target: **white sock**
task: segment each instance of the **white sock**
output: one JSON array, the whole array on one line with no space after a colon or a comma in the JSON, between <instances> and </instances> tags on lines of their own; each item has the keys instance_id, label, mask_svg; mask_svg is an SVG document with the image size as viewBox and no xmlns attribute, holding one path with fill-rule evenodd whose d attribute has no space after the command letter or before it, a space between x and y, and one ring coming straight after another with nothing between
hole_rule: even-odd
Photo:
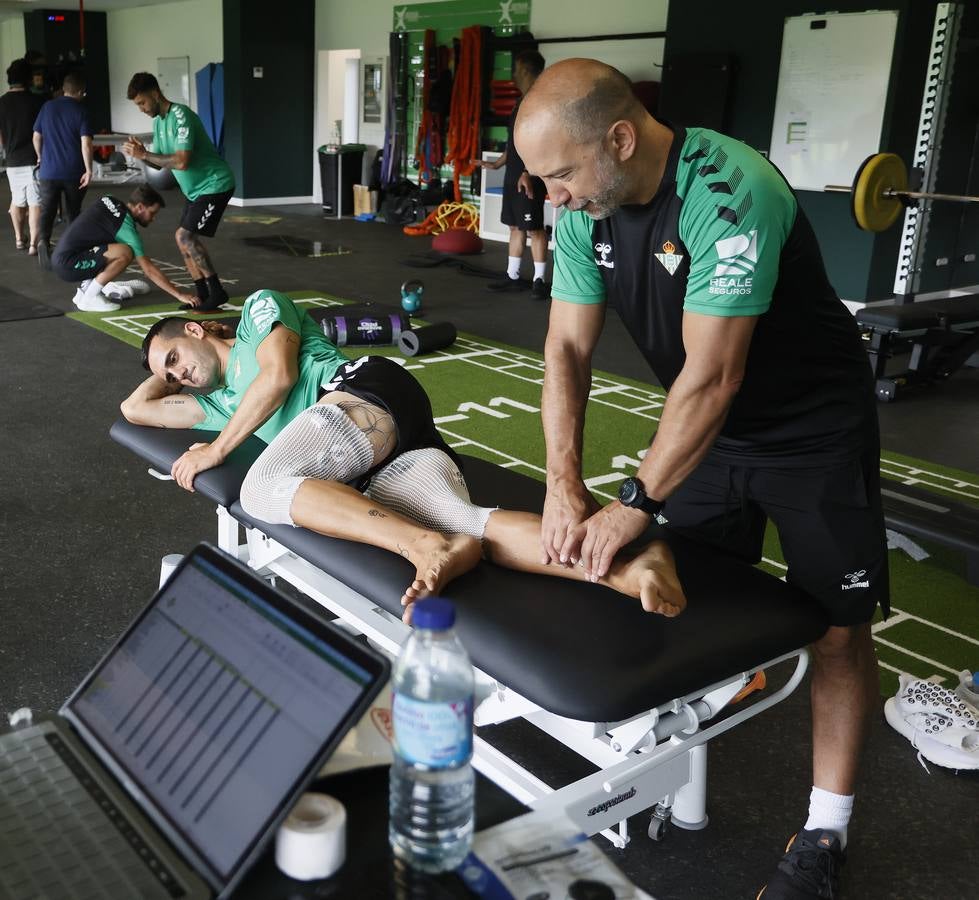
<instances>
[{"instance_id":1,"label":"white sock","mask_svg":"<svg viewBox=\"0 0 979 900\"><path fill-rule=\"evenodd\" d=\"M854 795L841 795L813 786L810 799L809 818L804 826L805 830L827 830L835 832L839 836L841 845L844 849L847 842L847 828L852 812Z\"/></svg>"},{"instance_id":2,"label":"white sock","mask_svg":"<svg viewBox=\"0 0 979 900\"><path fill-rule=\"evenodd\" d=\"M94 298L100 294L102 286L96 279L92 279L86 286L83 293L85 299L90 299Z\"/></svg>"},{"instance_id":3,"label":"white sock","mask_svg":"<svg viewBox=\"0 0 979 900\"><path fill-rule=\"evenodd\" d=\"M540 262L534 261L534 280L540 279L543 280L546 272L546 261Z\"/></svg>"},{"instance_id":4,"label":"white sock","mask_svg":"<svg viewBox=\"0 0 979 900\"><path fill-rule=\"evenodd\" d=\"M507 276L511 279L515 280L519 279L522 256L508 256Z\"/></svg>"}]
</instances>

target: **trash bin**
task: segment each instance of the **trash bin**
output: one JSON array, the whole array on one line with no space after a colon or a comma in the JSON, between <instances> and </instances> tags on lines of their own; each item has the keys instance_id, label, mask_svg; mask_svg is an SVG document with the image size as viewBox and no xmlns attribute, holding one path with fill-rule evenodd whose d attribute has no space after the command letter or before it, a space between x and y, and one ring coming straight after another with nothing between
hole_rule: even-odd
<instances>
[{"instance_id":1,"label":"trash bin","mask_svg":"<svg viewBox=\"0 0 979 900\"><path fill-rule=\"evenodd\" d=\"M324 215L336 216L339 191L340 215L352 215L354 211L353 185L361 183L363 159L366 144L344 144L339 147L333 146L321 146L318 151L320 168L322 195L322 207Z\"/></svg>"}]
</instances>

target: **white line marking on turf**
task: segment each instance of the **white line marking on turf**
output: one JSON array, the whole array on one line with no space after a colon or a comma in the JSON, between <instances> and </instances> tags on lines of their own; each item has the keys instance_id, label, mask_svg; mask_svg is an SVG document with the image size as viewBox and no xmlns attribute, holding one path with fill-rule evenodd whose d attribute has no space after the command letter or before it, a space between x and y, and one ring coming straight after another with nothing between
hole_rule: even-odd
<instances>
[{"instance_id":1,"label":"white line marking on turf","mask_svg":"<svg viewBox=\"0 0 979 900\"><path fill-rule=\"evenodd\" d=\"M899 645L882 638L875 636L874 640L878 643L901 653L907 656L929 664L949 673L957 676L958 672L950 667L936 661L926 656L917 653Z\"/></svg>"},{"instance_id":2,"label":"white line marking on turf","mask_svg":"<svg viewBox=\"0 0 979 900\"><path fill-rule=\"evenodd\" d=\"M913 614L905 612L892 608L892 613L904 617L904 619L914 621L940 631L948 635L979 646L979 639L970 636Z\"/></svg>"}]
</instances>

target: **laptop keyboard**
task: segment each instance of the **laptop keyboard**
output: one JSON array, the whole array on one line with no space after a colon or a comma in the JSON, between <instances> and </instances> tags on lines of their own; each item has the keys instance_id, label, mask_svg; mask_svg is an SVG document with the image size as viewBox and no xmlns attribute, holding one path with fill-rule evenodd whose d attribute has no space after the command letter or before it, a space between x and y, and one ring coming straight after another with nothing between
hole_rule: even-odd
<instances>
[{"instance_id":1,"label":"laptop keyboard","mask_svg":"<svg viewBox=\"0 0 979 900\"><path fill-rule=\"evenodd\" d=\"M93 900L97 898L141 898L166 900L185 896L185 890L92 777L59 735L38 731L0 734L0 898L15 900Z\"/></svg>"}]
</instances>

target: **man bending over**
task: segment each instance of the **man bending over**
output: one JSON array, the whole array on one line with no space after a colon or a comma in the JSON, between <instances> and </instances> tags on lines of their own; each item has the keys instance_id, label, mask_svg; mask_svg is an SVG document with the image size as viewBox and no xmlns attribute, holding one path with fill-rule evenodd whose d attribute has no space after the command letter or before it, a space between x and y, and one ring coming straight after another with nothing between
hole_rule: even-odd
<instances>
[{"instance_id":1,"label":"man bending over","mask_svg":"<svg viewBox=\"0 0 979 900\"><path fill-rule=\"evenodd\" d=\"M159 193L143 183L134 188L126 204L111 196L104 196L83 211L69 226L59 241L52 259L52 270L65 281L80 283L72 301L80 310L100 312L118 310L120 305L113 300L131 297L135 291L149 289L141 282L120 283L115 281L134 259L152 282L182 303L191 304L198 302L194 296L182 292L165 276L145 253L136 225L148 227L165 203Z\"/></svg>"},{"instance_id":2,"label":"man bending over","mask_svg":"<svg viewBox=\"0 0 979 900\"><path fill-rule=\"evenodd\" d=\"M235 183L231 169L218 153L207 134L199 117L185 105L172 102L162 95L156 78L150 73L137 73L131 78L127 95L141 111L153 119L153 152L149 151L137 138L131 137L123 146L123 151L155 168L170 169L187 200L175 239L188 271L195 284L198 302L195 306L198 311L211 311L229 300L201 238L214 236L223 213L234 191Z\"/></svg>"},{"instance_id":3,"label":"man bending over","mask_svg":"<svg viewBox=\"0 0 979 900\"><path fill-rule=\"evenodd\" d=\"M155 324L143 342L143 364L152 374L121 405L122 414L135 425L220 430L215 442L192 445L172 466L173 479L190 491L197 473L219 465L253 433L269 443L242 483L240 501L247 514L270 523L300 526L325 535L372 544L403 556L416 567L416 577L402 598L403 606L442 587L478 563L482 546L490 560L517 569L585 581L584 567L550 567L539 561L540 516L473 505L453 454L436 429L428 397L413 376L395 362L379 356L349 361L325 336L313 320L282 293L261 289L246 299L234 337L219 324L170 317ZM686 606L667 547L656 542L616 563L600 582L640 600L646 610L674 616ZM193 395L180 393L185 386L211 393Z\"/></svg>"}]
</instances>

